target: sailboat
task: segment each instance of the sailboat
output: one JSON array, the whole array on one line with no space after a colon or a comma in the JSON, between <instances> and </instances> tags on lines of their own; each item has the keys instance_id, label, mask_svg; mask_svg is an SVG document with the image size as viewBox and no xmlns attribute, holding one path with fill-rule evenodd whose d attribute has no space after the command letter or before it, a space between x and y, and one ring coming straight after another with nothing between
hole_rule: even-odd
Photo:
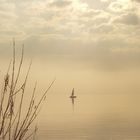
<instances>
[{"instance_id":1,"label":"sailboat","mask_svg":"<svg viewBox=\"0 0 140 140\"><path fill-rule=\"evenodd\" d=\"M73 108L74 110L74 100L76 97L74 94L74 89L73 87L72 92L70 97L72 102Z\"/></svg>"},{"instance_id":2,"label":"sailboat","mask_svg":"<svg viewBox=\"0 0 140 140\"><path fill-rule=\"evenodd\" d=\"M76 96L74 94L74 87L72 90L72 93L70 97L70 98L74 99L72 98L76 98Z\"/></svg>"}]
</instances>

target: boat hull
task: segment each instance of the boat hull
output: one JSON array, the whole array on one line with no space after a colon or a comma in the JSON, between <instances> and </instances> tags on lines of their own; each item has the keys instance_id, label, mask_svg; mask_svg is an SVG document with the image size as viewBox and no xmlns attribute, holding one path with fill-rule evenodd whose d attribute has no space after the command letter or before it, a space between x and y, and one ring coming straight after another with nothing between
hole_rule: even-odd
<instances>
[{"instance_id":1,"label":"boat hull","mask_svg":"<svg viewBox=\"0 0 140 140\"><path fill-rule=\"evenodd\" d=\"M70 98L76 98L76 96L70 96Z\"/></svg>"}]
</instances>

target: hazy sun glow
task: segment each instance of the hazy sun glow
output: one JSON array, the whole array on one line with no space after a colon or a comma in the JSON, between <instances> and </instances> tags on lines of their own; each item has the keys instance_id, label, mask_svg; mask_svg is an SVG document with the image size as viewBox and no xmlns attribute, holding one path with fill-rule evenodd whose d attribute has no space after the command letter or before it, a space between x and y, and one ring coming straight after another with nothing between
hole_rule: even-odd
<instances>
[{"instance_id":1,"label":"hazy sun glow","mask_svg":"<svg viewBox=\"0 0 140 140\"><path fill-rule=\"evenodd\" d=\"M126 3L131 2L131 0L118 0L119 2Z\"/></svg>"},{"instance_id":2,"label":"hazy sun glow","mask_svg":"<svg viewBox=\"0 0 140 140\"><path fill-rule=\"evenodd\" d=\"M75 0L74 2L73 0L73 5L75 9L79 10L84 12L85 11L88 9L88 4L87 3L83 3L79 1L81 0Z\"/></svg>"}]
</instances>

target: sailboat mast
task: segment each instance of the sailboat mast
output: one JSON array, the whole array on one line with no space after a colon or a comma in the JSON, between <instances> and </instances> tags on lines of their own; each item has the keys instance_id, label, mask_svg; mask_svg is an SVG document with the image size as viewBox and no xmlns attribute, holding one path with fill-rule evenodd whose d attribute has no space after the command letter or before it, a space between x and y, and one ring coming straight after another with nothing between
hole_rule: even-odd
<instances>
[{"instance_id":1,"label":"sailboat mast","mask_svg":"<svg viewBox=\"0 0 140 140\"><path fill-rule=\"evenodd\" d=\"M74 89L73 87L72 94L73 96L74 94Z\"/></svg>"}]
</instances>

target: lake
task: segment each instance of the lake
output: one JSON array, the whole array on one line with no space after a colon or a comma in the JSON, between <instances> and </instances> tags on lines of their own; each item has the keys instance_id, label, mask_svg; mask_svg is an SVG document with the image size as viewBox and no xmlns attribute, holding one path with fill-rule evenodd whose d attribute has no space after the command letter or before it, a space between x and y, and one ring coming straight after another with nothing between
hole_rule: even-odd
<instances>
[{"instance_id":1,"label":"lake","mask_svg":"<svg viewBox=\"0 0 140 140\"><path fill-rule=\"evenodd\" d=\"M140 97L139 95L133 95L125 94L111 95L113 94L99 95L88 94L86 95L81 95L76 99L74 111L73 112L71 101L67 97L63 95L55 96L49 100L46 106L42 109L48 111L42 111L40 118L38 121L38 126L39 128L37 136L37 140L140 140L140 115L139 117L140 110L138 110L139 99ZM56 99L60 100L56 106L52 105Z\"/></svg>"}]
</instances>

